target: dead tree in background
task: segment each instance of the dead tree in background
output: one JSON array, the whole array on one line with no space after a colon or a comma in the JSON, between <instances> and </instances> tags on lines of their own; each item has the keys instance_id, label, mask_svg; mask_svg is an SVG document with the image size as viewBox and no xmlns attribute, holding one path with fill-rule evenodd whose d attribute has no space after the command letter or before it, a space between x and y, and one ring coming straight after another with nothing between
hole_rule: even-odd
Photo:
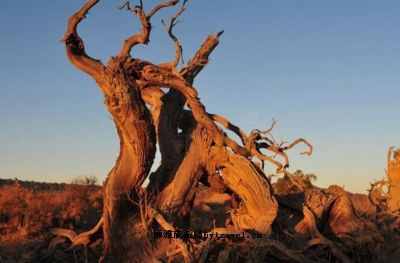
<instances>
[{"instance_id":1,"label":"dead tree in background","mask_svg":"<svg viewBox=\"0 0 400 263\"><path fill-rule=\"evenodd\" d=\"M387 158L386 179L379 180L373 183L371 183L371 187L369 191L369 197L372 203L378 206L381 210L386 211L392 213L398 213L400 209L400 149L396 149L392 146L388 149Z\"/></svg>"},{"instance_id":2,"label":"dead tree in background","mask_svg":"<svg viewBox=\"0 0 400 263\"><path fill-rule=\"evenodd\" d=\"M178 16L182 14L187 0L183 2L181 7L165 26L175 46L175 57L173 61L157 65L132 56L135 52L134 48L139 45L148 45L152 27L151 17L162 9L178 4L179 0L164 1L148 11L144 10L142 1L132 9L128 2L121 7L127 9L137 16L141 24L141 32L128 37L123 43L119 53L114 56L105 64L91 57L86 53L83 41L77 31L77 26L86 16L91 8L97 4L100 0L90 0L70 18L64 40L68 58L73 65L91 76L95 80L104 96L106 106L114 121L120 139L120 152L114 168L110 172L104 187L104 205L102 218L96 230L101 226L103 230L104 240L104 254L115 262L127 262L146 259L152 253L164 254L168 247L164 242L153 243L148 237L148 227L153 221L161 227L169 230L188 227L188 217L191 210L196 187L200 181L212 176L232 193L239 197L240 203L239 207L231 211L232 229L260 232L267 235L270 231L272 223L276 217L278 206L271 189L271 185L262 168L265 162L275 165L277 173L288 175L289 162L285 152L301 142L307 144L310 149L306 154L311 154L312 148L303 138L292 143L278 144L270 135L272 128L264 131L254 130L248 135L238 127L222 116L208 113L199 98L197 91L193 86L195 78L207 64L209 56L217 45L222 32L208 36L191 60L181 68L177 67L181 59L182 47L173 32ZM154 159L157 143L161 153L161 164L155 172L150 175L150 185L146 188L140 187L148 176ZM226 129L238 135L241 141L237 142L227 135ZM81 240L87 241L88 234L80 234ZM182 251L185 251L185 244L181 243Z\"/></svg>"},{"instance_id":3,"label":"dead tree in background","mask_svg":"<svg viewBox=\"0 0 400 263\"><path fill-rule=\"evenodd\" d=\"M386 173L388 178L389 187L388 188L388 208L390 212L398 212L400 209L400 149L394 150L394 147L390 147L388 151L387 162L387 169Z\"/></svg>"}]
</instances>

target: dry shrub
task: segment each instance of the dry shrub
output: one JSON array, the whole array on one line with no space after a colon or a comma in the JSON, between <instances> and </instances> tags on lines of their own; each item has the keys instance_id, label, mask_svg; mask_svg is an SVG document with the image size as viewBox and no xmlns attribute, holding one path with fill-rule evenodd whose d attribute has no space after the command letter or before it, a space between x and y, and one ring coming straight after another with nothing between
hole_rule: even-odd
<instances>
[{"instance_id":1,"label":"dry shrub","mask_svg":"<svg viewBox=\"0 0 400 263\"><path fill-rule=\"evenodd\" d=\"M318 177L314 174L305 174L300 170L296 170L296 172L292 175L285 176L283 178L279 178L273 186L274 190L274 192L278 195L284 195L294 193L305 190L306 189L312 188L313 186L312 182L314 182L317 178Z\"/></svg>"},{"instance_id":2,"label":"dry shrub","mask_svg":"<svg viewBox=\"0 0 400 263\"><path fill-rule=\"evenodd\" d=\"M46 233L48 228L53 227L62 227L80 229L89 228L96 223L100 216L102 204L102 193L99 187L94 184L90 186L76 184L67 186L60 190L54 190L38 191L23 187L17 182L12 185L4 185L0 187L0 243L5 242L23 240L36 237Z\"/></svg>"}]
</instances>

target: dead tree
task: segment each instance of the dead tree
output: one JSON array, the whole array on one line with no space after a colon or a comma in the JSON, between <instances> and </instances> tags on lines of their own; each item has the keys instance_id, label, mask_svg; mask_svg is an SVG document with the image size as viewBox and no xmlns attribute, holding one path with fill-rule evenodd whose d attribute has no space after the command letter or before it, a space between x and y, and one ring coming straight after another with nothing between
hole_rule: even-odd
<instances>
[{"instance_id":1,"label":"dead tree","mask_svg":"<svg viewBox=\"0 0 400 263\"><path fill-rule=\"evenodd\" d=\"M151 255L161 255L166 253L170 244L161 241L153 242L148 237L148 226L152 224L169 230L188 227L188 217L192 206L195 190L200 180L212 175L219 177L222 184L240 199L240 207L231 211L232 227L238 230L255 231L265 234L269 233L277 212L277 203L271 189L271 185L265 174L263 167L264 161L276 166L276 173L290 175L287 170L289 163L286 151L300 143L304 143L311 147L305 154L311 154L312 148L303 138L292 143L278 144L270 135L272 128L264 131L254 130L248 135L238 127L222 116L208 113L200 100L193 84L196 77L206 65L213 50L218 44L222 32L208 36L192 59L179 70L178 65L181 58L182 48L173 30L178 18L184 10L187 0L183 1L182 5L177 14L164 24L167 31L175 46L175 56L174 61L157 65L132 56L135 46L149 44L152 26L151 21L152 16L161 10L178 4L179 0L173 0L160 3L148 11L144 9L142 1L134 8L127 2L120 8L128 10L137 16L141 24L141 32L128 37L123 43L119 53L114 56L105 64L91 57L86 53L83 41L77 31L77 26L100 0L88 0L86 4L69 19L64 41L69 60L74 66L88 74L95 80L105 98L105 104L115 124L120 139L120 152L115 165L110 172L104 187L104 205L102 218L96 230L101 226L104 238L104 255L114 262L142 261ZM158 143L162 158L161 164L155 172L149 175ZM225 130L230 130L239 136L240 142L233 140L226 134ZM182 248L181 254L188 260L185 244L181 243L177 246ZM140 188L144 181L150 175L150 184L145 188ZM84 241L93 231L78 235Z\"/></svg>"},{"instance_id":2,"label":"dead tree","mask_svg":"<svg viewBox=\"0 0 400 263\"><path fill-rule=\"evenodd\" d=\"M400 149L394 150L394 147L390 147L388 151L387 162L387 169L386 174L388 178L389 187L388 188L388 202L387 206L390 212L398 212L400 209Z\"/></svg>"},{"instance_id":3,"label":"dead tree","mask_svg":"<svg viewBox=\"0 0 400 263\"><path fill-rule=\"evenodd\" d=\"M371 183L371 187L369 191L369 197L372 203L380 208L380 210L385 211L392 213L397 213L400 209L400 149L395 150L393 146L388 149L387 160L386 179L384 179Z\"/></svg>"}]
</instances>

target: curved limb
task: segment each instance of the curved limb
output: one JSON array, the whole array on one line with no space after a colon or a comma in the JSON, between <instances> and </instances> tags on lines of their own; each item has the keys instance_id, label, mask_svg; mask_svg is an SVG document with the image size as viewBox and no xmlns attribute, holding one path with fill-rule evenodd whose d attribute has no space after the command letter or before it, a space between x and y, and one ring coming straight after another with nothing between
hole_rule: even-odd
<instances>
[{"instance_id":1,"label":"curved limb","mask_svg":"<svg viewBox=\"0 0 400 263\"><path fill-rule=\"evenodd\" d=\"M208 114L214 121L219 123L225 128L233 132L240 138L243 145L247 145L246 144L249 139L245 132L235 125L225 118L219 115L215 114Z\"/></svg>"},{"instance_id":2,"label":"curved limb","mask_svg":"<svg viewBox=\"0 0 400 263\"><path fill-rule=\"evenodd\" d=\"M249 136L250 138L255 139L261 135L270 134L273 129L275 126L277 122L274 118L271 125L267 130L260 130L256 129L252 130Z\"/></svg>"},{"instance_id":3,"label":"curved limb","mask_svg":"<svg viewBox=\"0 0 400 263\"><path fill-rule=\"evenodd\" d=\"M297 139L293 142L287 146L283 147L282 146L282 150L288 150L292 148L298 144L300 143L304 143L309 148L308 151L302 152L301 154L311 155L313 150L313 146L306 140L304 138L300 138L298 139Z\"/></svg>"},{"instance_id":4,"label":"curved limb","mask_svg":"<svg viewBox=\"0 0 400 263\"><path fill-rule=\"evenodd\" d=\"M131 49L136 45L141 44L146 44L149 42L149 38L151 30L151 25L150 20L153 15L158 11L163 8L175 5L180 1L178 0L171 0L173 1L164 2L159 4L155 7L146 15L143 9L142 5L134 7L133 12L139 19L141 23L142 28L140 33L131 36L125 40L123 45L120 51L119 56L124 57L130 56ZM130 10L129 6L126 7Z\"/></svg>"},{"instance_id":5,"label":"curved limb","mask_svg":"<svg viewBox=\"0 0 400 263\"><path fill-rule=\"evenodd\" d=\"M79 69L91 75L97 80L103 72L104 68L103 64L98 60L92 58L86 54L83 41L82 40L77 32L77 27L80 22L85 18L89 10L99 2L99 0L89 0L82 8L69 18L67 26L67 30L65 33L64 40L68 57L72 64Z\"/></svg>"}]
</instances>

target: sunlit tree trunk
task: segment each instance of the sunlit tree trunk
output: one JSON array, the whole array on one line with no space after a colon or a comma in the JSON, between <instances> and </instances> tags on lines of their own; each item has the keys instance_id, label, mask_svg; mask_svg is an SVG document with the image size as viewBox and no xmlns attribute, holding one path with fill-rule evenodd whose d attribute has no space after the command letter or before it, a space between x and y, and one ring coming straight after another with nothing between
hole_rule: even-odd
<instances>
[{"instance_id":1,"label":"sunlit tree trunk","mask_svg":"<svg viewBox=\"0 0 400 263\"><path fill-rule=\"evenodd\" d=\"M103 216L95 230L101 226L103 231L105 259L111 262L141 262L149 260L151 254L164 255L172 243L150 240L149 229L151 225L168 230L189 227L189 218L198 181L209 176L217 177L221 185L240 198L240 207L230 212L233 226L229 226L232 230L255 231L268 235L271 231L271 226L277 215L278 206L272 191L271 185L260 165L267 161L275 166L277 173L290 174L286 169L289 165L285 151L300 143L306 143L310 147L309 155L313 147L302 138L290 144L277 144L270 136L271 128L265 131L254 130L248 135L222 116L208 113L197 95L197 91L193 86L195 78L206 65L210 55L217 45L222 32L208 37L193 57L181 70L176 68L181 58L182 48L172 31L188 0L184 0L181 7L166 26L169 35L175 45L175 57L172 62L156 65L146 61L131 57L132 48L137 45L148 44L151 30L151 17L160 10L177 4L179 0L162 2L146 13L140 0L140 5L131 8L128 1L121 7L133 12L139 19L142 27L140 33L130 36L125 40L119 53L110 59L107 65L87 55L82 41L77 32L77 26L86 16L91 8L100 1L90 0L70 18L64 40L68 57L73 65L93 77L105 98L105 104L114 121L120 142L120 151L115 166L110 172L104 186L104 199ZM150 176L150 185L146 188L140 187L148 176L153 163L157 142L161 152L161 165ZM176 241L186 262L192 260L186 250L186 244ZM227 135L226 130L236 133L242 141L236 142ZM88 237L93 231L77 236L87 243ZM283 163L268 155L267 151L282 158ZM165 94L163 87L170 89Z\"/></svg>"}]
</instances>

